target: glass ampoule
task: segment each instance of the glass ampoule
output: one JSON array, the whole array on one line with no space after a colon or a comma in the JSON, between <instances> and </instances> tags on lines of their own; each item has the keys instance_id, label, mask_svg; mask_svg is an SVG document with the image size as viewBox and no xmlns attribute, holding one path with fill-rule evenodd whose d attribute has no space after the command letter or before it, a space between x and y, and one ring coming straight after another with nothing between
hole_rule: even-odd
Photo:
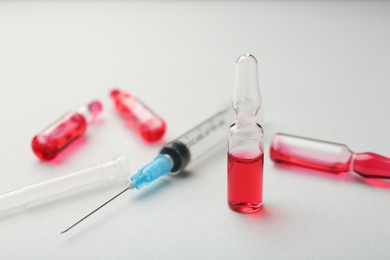
<instances>
[{"instance_id":1,"label":"glass ampoule","mask_svg":"<svg viewBox=\"0 0 390 260\"><path fill-rule=\"evenodd\" d=\"M140 135L145 141L150 142L156 142L162 138L166 131L166 125L165 121L147 106L139 99L134 96L128 92L125 92L118 89L113 89L110 93L111 98L113 99L116 111L124 118L128 126Z\"/></svg>"},{"instance_id":2,"label":"glass ampoule","mask_svg":"<svg viewBox=\"0 0 390 260\"><path fill-rule=\"evenodd\" d=\"M390 178L390 158L385 157L371 152L360 153L356 153L350 150L347 146L343 144L325 141L281 133L277 133L273 137L270 150L271 159L276 162L305 167L330 172L337 173L353 171L366 178Z\"/></svg>"},{"instance_id":3,"label":"glass ampoule","mask_svg":"<svg viewBox=\"0 0 390 260\"><path fill-rule=\"evenodd\" d=\"M257 116L261 107L261 98L258 79L257 59L254 56L247 54L239 57L236 63L236 70L235 83L233 97L233 108L236 114L236 119L229 129L228 138L228 205L233 210L242 213L248 213L255 212L261 209L262 205L263 173L264 147L263 149L263 129L257 122Z\"/></svg>"},{"instance_id":4,"label":"glass ampoule","mask_svg":"<svg viewBox=\"0 0 390 260\"><path fill-rule=\"evenodd\" d=\"M93 122L95 118L99 115L103 107L100 101L95 100L87 104L85 104L77 108L66 113L35 136L32 141L32 150L38 158L44 161L48 161L54 159L60 152L77 138L84 134L89 124Z\"/></svg>"}]
</instances>

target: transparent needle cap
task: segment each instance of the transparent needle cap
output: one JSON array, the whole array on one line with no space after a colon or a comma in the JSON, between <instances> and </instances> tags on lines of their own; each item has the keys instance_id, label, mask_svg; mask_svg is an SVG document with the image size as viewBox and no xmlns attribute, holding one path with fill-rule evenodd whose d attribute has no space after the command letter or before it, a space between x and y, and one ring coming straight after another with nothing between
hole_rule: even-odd
<instances>
[{"instance_id":1,"label":"transparent needle cap","mask_svg":"<svg viewBox=\"0 0 390 260\"><path fill-rule=\"evenodd\" d=\"M257 60L252 54L246 54L239 57L236 63L236 73L234 90L233 97L233 107L236 112L238 118L247 119L256 117L261 107L262 102L259 85L258 74Z\"/></svg>"},{"instance_id":2,"label":"transparent needle cap","mask_svg":"<svg viewBox=\"0 0 390 260\"><path fill-rule=\"evenodd\" d=\"M26 187L7 193L0 195L0 216L9 215L37 206L79 194L87 191L93 189L127 183L127 178L129 171L129 167L127 161L124 157L118 157L114 159L96 166L57 178Z\"/></svg>"}]
</instances>

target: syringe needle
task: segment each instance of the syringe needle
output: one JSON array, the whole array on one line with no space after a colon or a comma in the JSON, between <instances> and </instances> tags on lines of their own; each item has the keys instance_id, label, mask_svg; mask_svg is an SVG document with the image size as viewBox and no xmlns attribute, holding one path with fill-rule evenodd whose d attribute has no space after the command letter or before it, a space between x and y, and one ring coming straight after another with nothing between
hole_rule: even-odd
<instances>
[{"instance_id":1,"label":"syringe needle","mask_svg":"<svg viewBox=\"0 0 390 260\"><path fill-rule=\"evenodd\" d=\"M65 233L77 225L90 216L106 205L119 196L125 192L130 189L131 189L135 188L130 184L130 185L110 199L88 214L81 219L65 230L61 232L61 234Z\"/></svg>"}]
</instances>

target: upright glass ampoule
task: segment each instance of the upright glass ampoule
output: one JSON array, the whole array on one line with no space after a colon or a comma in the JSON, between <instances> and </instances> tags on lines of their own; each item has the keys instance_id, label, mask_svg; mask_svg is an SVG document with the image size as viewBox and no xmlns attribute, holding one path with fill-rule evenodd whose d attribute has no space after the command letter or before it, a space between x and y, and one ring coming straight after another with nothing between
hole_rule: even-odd
<instances>
[{"instance_id":1,"label":"upright glass ampoule","mask_svg":"<svg viewBox=\"0 0 390 260\"><path fill-rule=\"evenodd\" d=\"M239 57L236 63L236 69L235 82L232 105L236 115L236 119L229 129L228 138L228 203L230 208L235 211L242 213L250 213L255 212L261 209L262 205L263 167L264 150L263 145L263 130L256 120L261 107L261 98L258 79L257 59L248 53Z\"/></svg>"}]
</instances>

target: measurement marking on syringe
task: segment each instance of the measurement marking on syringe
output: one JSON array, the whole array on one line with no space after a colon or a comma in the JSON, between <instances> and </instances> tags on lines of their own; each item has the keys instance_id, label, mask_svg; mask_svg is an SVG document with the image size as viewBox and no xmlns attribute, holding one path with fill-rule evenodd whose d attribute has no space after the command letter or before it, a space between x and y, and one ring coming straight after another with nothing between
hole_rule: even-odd
<instances>
[{"instance_id":1,"label":"measurement marking on syringe","mask_svg":"<svg viewBox=\"0 0 390 260\"><path fill-rule=\"evenodd\" d=\"M226 125L225 121L222 118L220 121L215 124L213 124L207 129L203 132L200 133L192 139L187 142L186 143L187 146L190 147L196 144L200 141L207 137L209 135L214 132L219 128ZM201 130L200 128L199 130Z\"/></svg>"}]
</instances>

